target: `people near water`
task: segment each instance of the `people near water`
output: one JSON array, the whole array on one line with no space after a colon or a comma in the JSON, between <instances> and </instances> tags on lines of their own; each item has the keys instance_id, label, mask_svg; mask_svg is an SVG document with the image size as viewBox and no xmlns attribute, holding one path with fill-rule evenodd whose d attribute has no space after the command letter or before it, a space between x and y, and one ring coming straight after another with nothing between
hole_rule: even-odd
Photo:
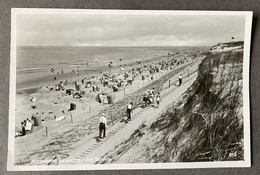
<instances>
[{"instance_id":1,"label":"people near water","mask_svg":"<svg viewBox=\"0 0 260 175\"><path fill-rule=\"evenodd\" d=\"M67 77L64 83L64 85L65 87L68 83L69 78Z\"/></svg>"},{"instance_id":2,"label":"people near water","mask_svg":"<svg viewBox=\"0 0 260 175\"><path fill-rule=\"evenodd\" d=\"M59 87L56 83L55 87L56 91L59 91L60 89L60 85Z\"/></svg>"},{"instance_id":3,"label":"people near water","mask_svg":"<svg viewBox=\"0 0 260 175\"><path fill-rule=\"evenodd\" d=\"M81 83L84 84L84 82L86 78L87 77L85 77L81 79Z\"/></svg>"},{"instance_id":4,"label":"people near water","mask_svg":"<svg viewBox=\"0 0 260 175\"><path fill-rule=\"evenodd\" d=\"M99 139L101 139L105 137L106 135L106 131L107 123L106 118L104 113L103 113L99 120Z\"/></svg>"},{"instance_id":5,"label":"people near water","mask_svg":"<svg viewBox=\"0 0 260 175\"><path fill-rule=\"evenodd\" d=\"M181 86L182 82L182 74L180 74L179 79L179 86Z\"/></svg>"},{"instance_id":6,"label":"people near water","mask_svg":"<svg viewBox=\"0 0 260 175\"><path fill-rule=\"evenodd\" d=\"M94 84L93 83L92 88L93 92L97 91L96 90L96 85Z\"/></svg>"},{"instance_id":7,"label":"people near water","mask_svg":"<svg viewBox=\"0 0 260 175\"><path fill-rule=\"evenodd\" d=\"M159 91L156 96L156 101L158 109L161 101L161 97Z\"/></svg>"},{"instance_id":8,"label":"people near water","mask_svg":"<svg viewBox=\"0 0 260 175\"><path fill-rule=\"evenodd\" d=\"M133 108L133 102L132 102L128 104L127 107L127 121L131 121L131 115Z\"/></svg>"}]
</instances>

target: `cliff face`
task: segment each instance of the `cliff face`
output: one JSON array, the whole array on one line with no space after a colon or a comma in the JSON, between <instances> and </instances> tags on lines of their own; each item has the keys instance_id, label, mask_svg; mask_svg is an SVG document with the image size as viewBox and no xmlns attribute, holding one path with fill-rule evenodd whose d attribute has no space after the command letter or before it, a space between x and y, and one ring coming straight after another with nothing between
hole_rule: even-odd
<instances>
[{"instance_id":1,"label":"cliff face","mask_svg":"<svg viewBox=\"0 0 260 175\"><path fill-rule=\"evenodd\" d=\"M164 136L161 140L160 145L163 148L155 154L151 161L154 162L174 162L197 161L210 161L233 160L243 160L243 118L242 109L243 105L242 96L243 43L242 41L235 43L228 43L222 44L212 47L210 51L199 67L198 77L194 84L190 88L184 97L182 102L162 115L160 119L150 127L155 131L161 131ZM161 126L167 126L162 131Z\"/></svg>"}]
</instances>

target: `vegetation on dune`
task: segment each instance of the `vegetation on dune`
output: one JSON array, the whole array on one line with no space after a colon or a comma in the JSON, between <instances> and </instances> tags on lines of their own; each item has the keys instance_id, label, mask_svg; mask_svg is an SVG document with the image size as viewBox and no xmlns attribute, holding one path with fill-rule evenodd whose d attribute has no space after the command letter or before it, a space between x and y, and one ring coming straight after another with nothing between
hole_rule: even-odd
<instances>
[{"instance_id":1,"label":"vegetation on dune","mask_svg":"<svg viewBox=\"0 0 260 175\"><path fill-rule=\"evenodd\" d=\"M183 102L167 110L151 127L152 130L163 130L164 136L160 146L165 148L163 152L155 157L153 161L158 162L170 162L174 161L179 162L206 161L241 160L244 158L243 142L243 129L242 106L242 72L243 52L242 48L227 52L209 53L207 57L204 59L199 67L199 73L198 78L183 98ZM234 44L239 46L240 42Z\"/></svg>"}]
</instances>

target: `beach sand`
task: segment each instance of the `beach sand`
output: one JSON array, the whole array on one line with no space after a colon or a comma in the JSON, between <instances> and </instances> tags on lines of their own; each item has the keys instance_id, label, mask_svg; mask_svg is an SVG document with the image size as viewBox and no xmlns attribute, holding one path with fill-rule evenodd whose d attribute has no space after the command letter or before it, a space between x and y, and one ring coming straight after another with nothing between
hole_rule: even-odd
<instances>
[{"instance_id":1,"label":"beach sand","mask_svg":"<svg viewBox=\"0 0 260 175\"><path fill-rule=\"evenodd\" d=\"M69 153L83 143L84 137L97 131L99 114L104 111L108 116L108 123L110 127L121 120L125 106L130 100L134 100L136 104L141 102L143 92L147 88L154 88L158 91L165 86L165 82L173 76L169 73L178 68L182 69L187 68L182 66L189 65L200 60L203 52L200 48L193 49L188 49L180 51L165 50L160 51L157 55L155 51L144 56L148 59L142 60L140 65L137 61L141 59L137 59L128 60L123 64L124 70L120 68L120 63L115 63L113 68L111 69L111 73L117 77L122 78L124 74L134 68L142 67L146 65L170 61L174 59L184 62L178 66L174 65L172 70L169 68L153 75L155 79L151 80L151 74L146 71L137 75L131 86L120 87L118 92L113 92L111 88L105 87L98 80L101 76L100 71L110 73L110 71L107 65L101 65L94 67L83 68L79 65L79 77L75 73L69 72L78 67L67 67L62 74L53 73L47 72L50 70L32 72L28 71L20 72L16 77L20 80L17 83L15 127L19 129L20 123L38 112L43 120L41 127L35 127L34 132L25 136L15 138L15 160L16 164L32 164L31 159L40 159L44 160L49 158L53 158L53 150L59 150L60 154L64 154L64 157L68 157ZM64 89L75 88L74 83L76 81L80 84L83 77L88 78L80 88L85 91L82 100L73 98L72 95L66 95L65 90L57 91L54 90L50 91L50 87L52 87L60 81L64 81L68 76L69 80ZM101 98L104 103L98 103L95 98L98 92L93 92L91 87L85 88L84 86L86 81L93 81L93 79L100 88L100 92L115 94L116 98L114 104L107 104L107 100L106 95L101 95ZM76 103L76 110L69 111L71 101ZM54 119L64 115L64 120L58 122ZM35 97L37 102L29 102L30 97ZM143 81L141 78L142 75L149 76ZM55 75L57 80L48 80ZM37 105L36 109L31 108L32 105ZM46 126L48 129L48 136L46 136ZM59 68L55 69L60 72ZM65 110L65 114L61 112ZM172 54L168 55L169 51ZM107 59L107 62L111 61Z\"/></svg>"}]
</instances>

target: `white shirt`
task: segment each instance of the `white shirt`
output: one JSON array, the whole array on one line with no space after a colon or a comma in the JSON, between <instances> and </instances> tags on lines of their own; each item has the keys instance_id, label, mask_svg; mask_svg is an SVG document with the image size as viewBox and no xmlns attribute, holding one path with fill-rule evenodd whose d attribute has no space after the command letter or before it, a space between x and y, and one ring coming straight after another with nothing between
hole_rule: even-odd
<instances>
[{"instance_id":1,"label":"white shirt","mask_svg":"<svg viewBox=\"0 0 260 175\"><path fill-rule=\"evenodd\" d=\"M182 79L182 76L179 76L179 79Z\"/></svg>"},{"instance_id":2,"label":"white shirt","mask_svg":"<svg viewBox=\"0 0 260 175\"><path fill-rule=\"evenodd\" d=\"M132 109L132 105L130 104L128 104L127 108L130 109Z\"/></svg>"},{"instance_id":3,"label":"white shirt","mask_svg":"<svg viewBox=\"0 0 260 175\"><path fill-rule=\"evenodd\" d=\"M101 122L99 123L104 123L105 125L106 126L107 126L107 122L105 117L103 116L101 116L99 121Z\"/></svg>"}]
</instances>

